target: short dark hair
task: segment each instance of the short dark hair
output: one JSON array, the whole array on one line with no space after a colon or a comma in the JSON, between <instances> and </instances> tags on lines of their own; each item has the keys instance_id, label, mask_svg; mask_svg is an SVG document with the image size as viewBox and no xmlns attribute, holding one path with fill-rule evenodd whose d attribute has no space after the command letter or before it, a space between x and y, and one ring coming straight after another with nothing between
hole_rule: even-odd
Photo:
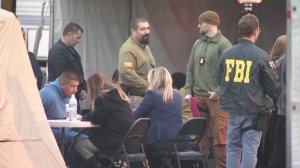
<instances>
[{"instance_id":1,"label":"short dark hair","mask_svg":"<svg viewBox=\"0 0 300 168\"><path fill-rule=\"evenodd\" d=\"M145 18L136 18L132 20L130 24L130 29L134 29L135 30L139 27L139 23L143 22L147 22L149 21Z\"/></svg>"},{"instance_id":2,"label":"short dark hair","mask_svg":"<svg viewBox=\"0 0 300 168\"><path fill-rule=\"evenodd\" d=\"M68 70L64 71L60 76L60 80L61 80L68 82L72 80L79 81L80 81L80 77L79 74L76 73L76 72Z\"/></svg>"},{"instance_id":3,"label":"short dark hair","mask_svg":"<svg viewBox=\"0 0 300 168\"><path fill-rule=\"evenodd\" d=\"M257 17L255 15L251 14L247 14L242 17L241 18L238 23L238 28L239 32L242 37L248 37L254 34L255 30L257 30L259 27L259 21Z\"/></svg>"},{"instance_id":4,"label":"short dark hair","mask_svg":"<svg viewBox=\"0 0 300 168\"><path fill-rule=\"evenodd\" d=\"M173 84L173 88L175 88L179 90L183 87L185 86L186 79L186 75L184 73L180 72L176 72L171 75L173 81L172 86Z\"/></svg>"},{"instance_id":5,"label":"short dark hair","mask_svg":"<svg viewBox=\"0 0 300 168\"><path fill-rule=\"evenodd\" d=\"M84 32L82 28L79 24L75 23L68 23L65 27L63 31L63 35L67 35L69 32L76 33L77 31L81 31L82 34Z\"/></svg>"}]
</instances>

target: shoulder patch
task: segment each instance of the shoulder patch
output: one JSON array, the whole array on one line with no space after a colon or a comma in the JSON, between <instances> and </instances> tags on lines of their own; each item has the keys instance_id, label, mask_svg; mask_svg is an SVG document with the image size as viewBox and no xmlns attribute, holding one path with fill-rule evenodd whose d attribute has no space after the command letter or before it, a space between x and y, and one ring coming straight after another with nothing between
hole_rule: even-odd
<instances>
[{"instance_id":1,"label":"shoulder patch","mask_svg":"<svg viewBox=\"0 0 300 168\"><path fill-rule=\"evenodd\" d=\"M124 66L128 68L133 68L133 66L132 62L124 62Z\"/></svg>"},{"instance_id":2,"label":"shoulder patch","mask_svg":"<svg viewBox=\"0 0 300 168\"><path fill-rule=\"evenodd\" d=\"M276 68L276 66L274 62L273 61L269 61L270 68L271 67L274 71Z\"/></svg>"}]
</instances>

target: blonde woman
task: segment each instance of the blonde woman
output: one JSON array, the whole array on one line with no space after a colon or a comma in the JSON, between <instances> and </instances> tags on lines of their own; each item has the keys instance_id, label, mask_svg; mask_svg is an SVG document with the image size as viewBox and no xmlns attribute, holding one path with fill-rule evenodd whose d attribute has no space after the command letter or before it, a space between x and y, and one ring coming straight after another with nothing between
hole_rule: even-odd
<instances>
[{"instance_id":1,"label":"blonde woman","mask_svg":"<svg viewBox=\"0 0 300 168\"><path fill-rule=\"evenodd\" d=\"M121 142L129 128L134 121L134 118L128 102L128 98L122 90L117 84L113 84L112 81L107 79L107 77L99 73L94 73L88 80L89 90L91 94L92 106L92 112L88 113L87 119L93 123L99 125L100 127L93 131L93 136L89 138L81 139L77 140L75 147L76 149L81 155L84 158L94 167L100 167L100 163L97 159L94 154L96 153L100 153L108 155L114 155L121 143Z\"/></svg>"},{"instance_id":2,"label":"blonde woman","mask_svg":"<svg viewBox=\"0 0 300 168\"><path fill-rule=\"evenodd\" d=\"M170 146L165 142L176 139L175 137L182 125L182 100L179 92L172 88L172 79L170 74L166 68L162 67L158 67L149 71L148 76L148 80L150 87L141 103L138 107L134 113L134 117L137 118L147 117L151 119L151 124L150 128L147 133L144 140L145 149L149 163L151 168L156 168L161 167L162 162L152 154L156 151L164 150L168 150Z\"/></svg>"}]
</instances>

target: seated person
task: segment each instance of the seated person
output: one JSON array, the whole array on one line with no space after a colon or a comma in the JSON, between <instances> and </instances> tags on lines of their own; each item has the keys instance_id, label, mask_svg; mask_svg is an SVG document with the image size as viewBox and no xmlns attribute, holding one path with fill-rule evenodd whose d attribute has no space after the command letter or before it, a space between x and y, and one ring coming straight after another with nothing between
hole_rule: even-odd
<instances>
[{"instance_id":1,"label":"seated person","mask_svg":"<svg viewBox=\"0 0 300 168\"><path fill-rule=\"evenodd\" d=\"M95 167L99 167L101 166L100 162L95 155L95 153L100 153L106 155L114 155L117 151L125 135L134 121L134 118L128 102L129 99L119 86L120 85L114 84L103 75L99 73L94 73L88 80L88 84L91 95L92 105L92 112L89 113L86 118L91 121L91 122L100 126L100 128L97 128L92 132L93 136L83 139L77 140L75 147L78 152L91 164Z\"/></svg>"},{"instance_id":2,"label":"seated person","mask_svg":"<svg viewBox=\"0 0 300 168\"><path fill-rule=\"evenodd\" d=\"M151 118L151 125L144 139L145 150L149 164L151 168L159 168L163 164L161 158L157 158L152 154L158 151L168 151L173 146L167 141L174 140L178 132L181 128L183 123L182 118L182 99L178 91L172 88L172 79L170 74L166 68L162 67L158 67L149 71L148 76L148 81L150 85L150 89L146 93L144 98L141 103L133 114L136 119L141 118Z\"/></svg>"},{"instance_id":3,"label":"seated person","mask_svg":"<svg viewBox=\"0 0 300 168\"><path fill-rule=\"evenodd\" d=\"M171 75L173 82L173 88L177 90L179 90L179 92L182 97L182 110L183 122L184 122L193 117L192 114L191 107L190 105L184 98L186 94L185 92L185 88L186 76L184 73L180 72L176 72Z\"/></svg>"},{"instance_id":4,"label":"seated person","mask_svg":"<svg viewBox=\"0 0 300 168\"><path fill-rule=\"evenodd\" d=\"M40 90L40 94L43 106L48 120L62 119L66 119L66 113L65 104L69 103L72 94L75 94L77 91L77 87L79 83L80 78L79 77L75 72L69 71L65 71L54 81L46 85ZM78 133L73 131L69 128L65 128L65 146L69 145L71 141ZM51 128L54 135L58 144L60 144L61 140L61 128ZM79 138L85 137L85 135L80 135Z\"/></svg>"}]
</instances>

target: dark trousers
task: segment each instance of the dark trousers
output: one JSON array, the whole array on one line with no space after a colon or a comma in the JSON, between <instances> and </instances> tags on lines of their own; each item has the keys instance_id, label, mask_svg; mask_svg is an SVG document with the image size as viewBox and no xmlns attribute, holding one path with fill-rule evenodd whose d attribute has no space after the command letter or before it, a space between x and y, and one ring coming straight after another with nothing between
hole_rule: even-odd
<instances>
[{"instance_id":1,"label":"dark trousers","mask_svg":"<svg viewBox=\"0 0 300 168\"><path fill-rule=\"evenodd\" d=\"M286 129L285 131L286 125L286 117L281 115L278 115L276 129L277 130L276 132L275 143L273 149L273 151L271 155L270 160L268 164L268 168L285 168L286 158L285 160L286 154Z\"/></svg>"},{"instance_id":2,"label":"dark trousers","mask_svg":"<svg viewBox=\"0 0 300 168\"><path fill-rule=\"evenodd\" d=\"M148 161L150 168L172 168L173 166L172 162L174 162L167 157L167 153L171 151L174 151L174 147L173 147L172 143L166 142L159 142L161 143L157 143L145 146L145 152L147 156ZM183 143L178 145L178 150L180 151L188 149L192 149L191 148L188 143ZM192 167L192 163L187 161L183 162L181 162L182 167ZM165 152L165 154L161 154L160 152Z\"/></svg>"},{"instance_id":3,"label":"dark trousers","mask_svg":"<svg viewBox=\"0 0 300 168\"><path fill-rule=\"evenodd\" d=\"M273 111L271 116L268 122L267 129L267 131L263 133L260 145L258 150L257 159L258 159L257 162L256 168L266 168L270 159L273 149L275 141L276 137L275 139L277 128L276 129L277 121L278 116L277 111Z\"/></svg>"}]
</instances>

